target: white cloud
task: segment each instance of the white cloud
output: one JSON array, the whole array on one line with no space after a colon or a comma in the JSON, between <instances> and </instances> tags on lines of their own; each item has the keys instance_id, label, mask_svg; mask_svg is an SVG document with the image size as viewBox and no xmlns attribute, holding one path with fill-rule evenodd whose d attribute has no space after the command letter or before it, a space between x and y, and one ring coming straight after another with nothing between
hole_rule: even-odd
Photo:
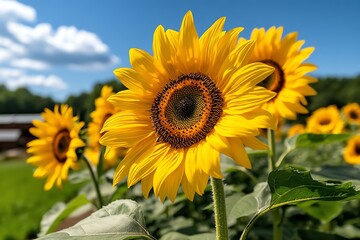
<instances>
[{"instance_id":1,"label":"white cloud","mask_svg":"<svg viewBox=\"0 0 360 240\"><path fill-rule=\"evenodd\" d=\"M11 59L15 58L15 56L23 55L27 52L26 51L25 47L21 45L16 43L10 39L9 38L1 37L0 35L0 63L11 60Z\"/></svg>"},{"instance_id":2,"label":"white cloud","mask_svg":"<svg viewBox=\"0 0 360 240\"><path fill-rule=\"evenodd\" d=\"M12 89L21 86L44 86L50 88L55 88L64 89L67 87L64 81L59 77L54 75L34 74L28 74L25 70L30 70L37 71L59 67L77 70L95 71L101 69L112 67L120 61L118 57L112 54L108 46L94 33L76 28L75 26L61 26L55 29L48 23L36 23L36 13L35 9L31 7L13 0L0 0L0 83L4 83L8 87Z\"/></svg>"},{"instance_id":3,"label":"white cloud","mask_svg":"<svg viewBox=\"0 0 360 240\"><path fill-rule=\"evenodd\" d=\"M27 75L23 70L12 68L2 68L0 72L0 83L4 83L6 87L12 90L20 87L29 86L41 86L61 90L65 89L69 86L59 77L54 75L48 75L48 76L37 74L39 75Z\"/></svg>"},{"instance_id":4,"label":"white cloud","mask_svg":"<svg viewBox=\"0 0 360 240\"><path fill-rule=\"evenodd\" d=\"M20 48L15 51L9 50L12 56L18 60L23 58L27 59L31 59L38 62L44 62L43 66L78 66L78 69L86 68L87 70L91 69L96 70L100 68L108 67L114 65L119 62L119 58L110 53L108 46L102 42L100 38L95 34L84 30L80 30L73 26L60 26L57 30L53 30L50 24L45 23L41 23L33 27L28 26L15 22L8 22L6 26L6 31L14 38L7 40L12 42L13 48L18 44L18 48L23 47L27 51L20 51ZM38 65L25 65L22 67L27 67L36 70ZM97 68L93 69L94 64Z\"/></svg>"},{"instance_id":5,"label":"white cloud","mask_svg":"<svg viewBox=\"0 0 360 240\"><path fill-rule=\"evenodd\" d=\"M14 67L24 68L38 70L43 70L49 68L49 65L44 62L31 59L21 58L23 59L15 59L10 61L10 65Z\"/></svg>"},{"instance_id":6,"label":"white cloud","mask_svg":"<svg viewBox=\"0 0 360 240\"><path fill-rule=\"evenodd\" d=\"M32 8L16 1L10 0L0 0L0 21L4 19L7 21L21 20L30 21L34 21L36 18L36 11Z\"/></svg>"}]
</instances>

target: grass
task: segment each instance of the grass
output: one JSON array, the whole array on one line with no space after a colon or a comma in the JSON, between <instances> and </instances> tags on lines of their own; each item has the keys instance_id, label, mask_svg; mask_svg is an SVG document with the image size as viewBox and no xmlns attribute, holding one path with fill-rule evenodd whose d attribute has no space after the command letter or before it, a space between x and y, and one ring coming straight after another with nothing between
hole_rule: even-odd
<instances>
[{"instance_id":1,"label":"grass","mask_svg":"<svg viewBox=\"0 0 360 240\"><path fill-rule=\"evenodd\" d=\"M31 239L36 238L36 234L39 232L42 215L49 210L54 203L60 201L67 201L76 195L79 185L75 185L65 184L62 190L55 187L49 191L45 191L43 190L45 179L35 179L32 175L34 167L26 163L22 160L12 160L10 161L0 161L0 239L8 240L17 239Z\"/></svg>"}]
</instances>

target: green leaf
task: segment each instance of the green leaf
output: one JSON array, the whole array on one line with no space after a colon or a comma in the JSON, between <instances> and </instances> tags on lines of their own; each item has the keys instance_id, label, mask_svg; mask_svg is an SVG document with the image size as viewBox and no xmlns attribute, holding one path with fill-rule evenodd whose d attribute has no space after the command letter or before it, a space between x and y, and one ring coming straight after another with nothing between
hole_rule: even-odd
<instances>
[{"instance_id":1,"label":"green leaf","mask_svg":"<svg viewBox=\"0 0 360 240\"><path fill-rule=\"evenodd\" d=\"M309 148L315 147L320 144L327 144L346 141L346 140L352 135L348 133L336 134L313 134L307 133L309 134L302 134L297 137L296 140L295 145L296 143L296 148L311 147Z\"/></svg>"},{"instance_id":2,"label":"green leaf","mask_svg":"<svg viewBox=\"0 0 360 240\"><path fill-rule=\"evenodd\" d=\"M169 232L160 238L160 240L198 240L216 240L216 237L214 233L206 233L196 234L191 236L176 232Z\"/></svg>"},{"instance_id":3,"label":"green leaf","mask_svg":"<svg viewBox=\"0 0 360 240\"><path fill-rule=\"evenodd\" d=\"M353 136L349 133L337 134L318 134L304 133L306 134L296 135L285 139L284 143L285 147L286 147L284 153L283 151L276 163L276 167L279 168L282 163L288 155L290 153L297 149L306 148L315 148L320 146L321 145L326 145L339 143L345 141L350 137Z\"/></svg>"},{"instance_id":4,"label":"green leaf","mask_svg":"<svg viewBox=\"0 0 360 240\"><path fill-rule=\"evenodd\" d=\"M148 239L154 239L147 231L146 232L143 214L141 208L135 201L129 200L117 200L95 212L86 218L69 228L45 236L39 239L95 239L107 239L111 240L120 239L137 239L141 237Z\"/></svg>"},{"instance_id":5,"label":"green leaf","mask_svg":"<svg viewBox=\"0 0 360 240\"><path fill-rule=\"evenodd\" d=\"M273 208L289 204L294 204L302 201L313 200L324 200L329 201L348 200L356 198L360 198L360 191L355 190L351 183L337 184L332 183L332 184L316 181L311 177L310 172L306 171L293 170L279 170L270 173L268 181L272 195L271 204L271 208Z\"/></svg>"},{"instance_id":6,"label":"green leaf","mask_svg":"<svg viewBox=\"0 0 360 240\"><path fill-rule=\"evenodd\" d=\"M270 201L271 197L270 190L267 183L263 182L256 185L253 192L242 197L237 201L231 209L229 214L228 216L228 220L229 222L233 220L241 217L248 216L258 213L262 211L270 206Z\"/></svg>"},{"instance_id":7,"label":"green leaf","mask_svg":"<svg viewBox=\"0 0 360 240\"><path fill-rule=\"evenodd\" d=\"M64 219L65 219L72 213L77 209L85 205L86 204L90 203L90 202L86 197L85 195L78 195L77 197L72 200L66 205L63 203L56 204L49 212L44 215L42 220L41 221L41 233L38 235L42 235L47 234L53 232Z\"/></svg>"},{"instance_id":8,"label":"green leaf","mask_svg":"<svg viewBox=\"0 0 360 240\"><path fill-rule=\"evenodd\" d=\"M292 169L285 170L277 170L270 173L268 179L268 183L271 193L271 201L268 207L265 206L257 211L257 212L252 218L243 230L243 233L240 239L245 239L248 232L259 217L271 210L278 207L312 200L333 201L342 201L354 199L360 199L360 191L355 190L351 183L336 184L317 181L312 178L309 171L304 171ZM300 238L303 239L317 239L315 238ZM328 239L326 238L317 238L320 239Z\"/></svg>"},{"instance_id":9,"label":"green leaf","mask_svg":"<svg viewBox=\"0 0 360 240\"><path fill-rule=\"evenodd\" d=\"M307 201L305 202L299 203L297 206L303 210L308 214L314 218L319 220L325 223L327 223L334 219L341 214L341 213L343 209L343 205L341 202L337 202L333 201L334 202L326 201Z\"/></svg>"}]
</instances>

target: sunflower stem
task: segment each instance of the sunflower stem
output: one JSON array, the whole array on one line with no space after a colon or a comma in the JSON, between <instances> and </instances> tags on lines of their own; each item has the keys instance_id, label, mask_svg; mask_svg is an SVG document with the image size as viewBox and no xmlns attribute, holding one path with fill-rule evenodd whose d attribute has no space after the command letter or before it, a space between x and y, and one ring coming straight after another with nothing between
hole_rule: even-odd
<instances>
[{"instance_id":1,"label":"sunflower stem","mask_svg":"<svg viewBox=\"0 0 360 240\"><path fill-rule=\"evenodd\" d=\"M275 134L274 130L268 129L268 141L270 152L269 150L268 161L268 165L269 173L275 170L276 170L276 149ZM279 208L275 208L272 212L273 216L273 239L276 240L282 240L282 219Z\"/></svg>"},{"instance_id":2,"label":"sunflower stem","mask_svg":"<svg viewBox=\"0 0 360 240\"><path fill-rule=\"evenodd\" d=\"M269 150L270 150L268 154L268 165L269 173L275 170L276 168L275 163L276 153L275 138L275 134L274 130L270 129L267 130L268 140Z\"/></svg>"},{"instance_id":3,"label":"sunflower stem","mask_svg":"<svg viewBox=\"0 0 360 240\"><path fill-rule=\"evenodd\" d=\"M216 239L219 240L228 240L228 230L226 212L224 189L223 181L220 179L215 178L211 177L211 182L213 194L214 208L215 217L216 235Z\"/></svg>"},{"instance_id":4,"label":"sunflower stem","mask_svg":"<svg viewBox=\"0 0 360 240\"><path fill-rule=\"evenodd\" d=\"M83 155L82 159L83 159L86 165L89 170L92 180L94 184L98 200L99 204L98 208L100 209L103 205L103 199L100 190L99 186L99 182L95 175L91 165L89 161L85 155Z\"/></svg>"}]
</instances>

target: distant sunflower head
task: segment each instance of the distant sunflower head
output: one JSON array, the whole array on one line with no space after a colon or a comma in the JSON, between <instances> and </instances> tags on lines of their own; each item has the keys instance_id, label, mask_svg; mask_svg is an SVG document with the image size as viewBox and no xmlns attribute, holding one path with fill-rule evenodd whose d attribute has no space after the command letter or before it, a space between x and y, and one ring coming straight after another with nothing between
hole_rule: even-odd
<instances>
[{"instance_id":1,"label":"distant sunflower head","mask_svg":"<svg viewBox=\"0 0 360 240\"><path fill-rule=\"evenodd\" d=\"M342 118L338 109L335 105L331 105L331 106L320 108L315 111L314 112L308 119L307 122L306 131L312 133L340 133L344 130L345 123Z\"/></svg>"},{"instance_id":2,"label":"distant sunflower head","mask_svg":"<svg viewBox=\"0 0 360 240\"><path fill-rule=\"evenodd\" d=\"M95 99L95 111L91 112L90 116L92 120L88 126L88 145L85 151L85 154L90 161L96 166L98 163L101 150L101 146L99 140L101 136L100 132L103 125L106 120L115 113L119 111L119 109L113 106L114 105L107 100L110 96L114 94L113 89L111 86L104 85L101 90L100 96ZM110 157L106 158L104 162L105 168L114 167L117 163L118 157L116 148L111 150Z\"/></svg>"},{"instance_id":3,"label":"distant sunflower head","mask_svg":"<svg viewBox=\"0 0 360 240\"><path fill-rule=\"evenodd\" d=\"M276 118L296 119L298 113L309 113L305 107L307 104L306 96L316 95L316 91L308 85L317 81L316 79L307 75L310 72L314 71L317 67L309 63L303 63L311 54L314 50L314 47L301 48L305 41L302 40L297 41L297 32L292 32L282 38L283 27L272 27L266 31L264 28L256 28L252 31L251 40L257 40L254 49L250 58L250 62L255 62L259 61L274 68L276 70L263 81L257 84L277 93L276 97L264 104L264 108L271 112Z\"/></svg>"},{"instance_id":4,"label":"distant sunflower head","mask_svg":"<svg viewBox=\"0 0 360 240\"><path fill-rule=\"evenodd\" d=\"M287 136L290 137L295 135L304 133L305 131L305 126L302 124L294 124L293 126L289 128Z\"/></svg>"},{"instance_id":5,"label":"distant sunflower head","mask_svg":"<svg viewBox=\"0 0 360 240\"><path fill-rule=\"evenodd\" d=\"M346 105L345 105L342 110L343 113L347 122L350 124L356 125L360 125L360 105L357 103L350 103Z\"/></svg>"},{"instance_id":6,"label":"distant sunflower head","mask_svg":"<svg viewBox=\"0 0 360 240\"><path fill-rule=\"evenodd\" d=\"M26 160L37 167L33 175L37 178L47 178L45 186L45 190L51 189L56 182L57 187L61 187L63 181L67 179L69 169L79 169L77 158L76 149L85 146L84 142L79 138L79 133L84 124L83 122L78 122L78 117L74 117L72 108L65 105L60 106L56 105L54 111L47 109L42 113L43 120L45 121L35 120L33 122L34 127L29 130L37 138L27 144L27 152L33 155Z\"/></svg>"},{"instance_id":7,"label":"distant sunflower head","mask_svg":"<svg viewBox=\"0 0 360 240\"><path fill-rule=\"evenodd\" d=\"M346 146L344 150L344 158L347 163L352 164L360 164L360 136L358 135L356 136L354 136L349 139Z\"/></svg>"},{"instance_id":8,"label":"distant sunflower head","mask_svg":"<svg viewBox=\"0 0 360 240\"><path fill-rule=\"evenodd\" d=\"M141 181L144 195L148 196L150 190L163 201L168 197L174 202L180 183L187 197L192 201L195 193L202 195L210 177L223 178L220 168L220 152L228 155L241 165L250 168L251 164L244 148L246 146L258 149L266 149L266 145L256 138L259 133L259 128L274 128L274 122L271 115L260 107L276 94L256 85L274 71L272 67L262 63L248 64L247 60L254 45L254 41L248 41L238 44L238 35L243 28L233 29L227 32L223 30L225 18L219 19L199 37L195 28L192 13L188 12L184 18L179 32L172 30L165 30L161 25L155 30L153 42L153 56L143 50L130 49L130 62L133 68L118 68L114 73L128 89L110 97L109 101L125 110L111 116L104 125L100 142L108 147L123 147L130 148L125 157L119 164L114 174L114 185L127 176L128 187Z\"/></svg>"}]
</instances>

